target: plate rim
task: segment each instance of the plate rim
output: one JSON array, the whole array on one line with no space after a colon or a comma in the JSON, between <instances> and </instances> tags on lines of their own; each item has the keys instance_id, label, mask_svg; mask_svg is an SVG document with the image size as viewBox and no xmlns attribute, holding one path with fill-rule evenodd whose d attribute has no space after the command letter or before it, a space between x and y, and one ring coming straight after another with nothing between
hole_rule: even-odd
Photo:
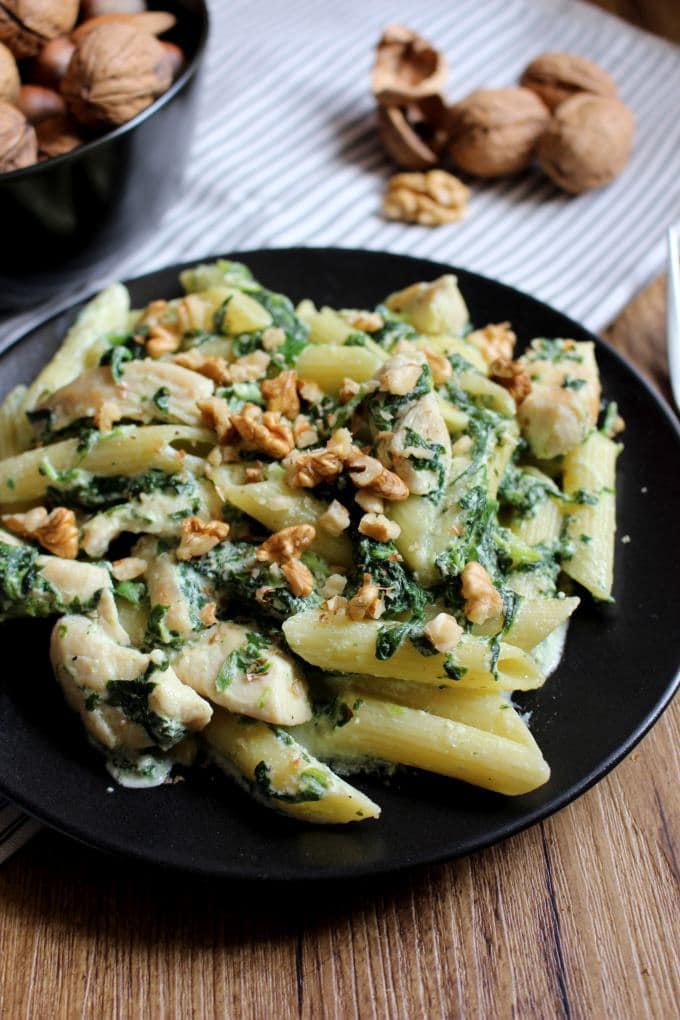
<instances>
[{"instance_id":1,"label":"plate rim","mask_svg":"<svg viewBox=\"0 0 680 1020\"><path fill-rule=\"evenodd\" d=\"M36 810L23 793L9 789L0 776L0 793L28 815L50 828L91 848L166 870L229 881L236 879L249 882L330 882L347 878L370 877L399 873L462 858L497 845L559 812L607 776L640 742L670 705L680 685L680 660L674 674L666 685L661 696L625 740L583 778L560 793L548 803L522 814L515 822L510 821L494 832L454 848L440 849L414 861L405 859L392 863L366 861L356 864L334 865L327 875L318 869L292 879L262 871L245 875L237 863L218 869L192 861L178 862L159 860L153 852L119 844L107 837L94 839L79 824L67 826L49 810ZM223 258L248 262L248 258L270 254L293 257L301 251L366 257L377 256L428 264L436 272L444 270L498 287L552 315L556 313L584 332L629 372L657 406L680 448L680 424L668 401L651 383L636 365L607 341L560 309L512 285L458 265L402 252L334 246L297 245L293 246L249 249L207 255L169 264L121 281L124 285L135 284L169 271L179 274L183 269ZM0 352L0 365L7 354L35 333L90 301L98 291L93 291L41 319L8 343ZM316 830L334 829L330 826L315 826Z\"/></svg>"}]
</instances>

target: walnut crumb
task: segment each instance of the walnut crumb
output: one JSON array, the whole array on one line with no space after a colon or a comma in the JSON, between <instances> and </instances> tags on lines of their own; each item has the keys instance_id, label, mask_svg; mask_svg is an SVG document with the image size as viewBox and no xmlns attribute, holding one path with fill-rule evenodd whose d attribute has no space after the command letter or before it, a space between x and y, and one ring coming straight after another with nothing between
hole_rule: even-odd
<instances>
[{"instance_id":1,"label":"walnut crumb","mask_svg":"<svg viewBox=\"0 0 680 1020\"><path fill-rule=\"evenodd\" d=\"M484 567L476 561L470 561L465 567L461 575L462 587L462 594L465 601L464 609L465 615L472 623L482 624L502 614L503 610L503 603L500 594L494 586L490 576Z\"/></svg>"},{"instance_id":2,"label":"walnut crumb","mask_svg":"<svg viewBox=\"0 0 680 1020\"><path fill-rule=\"evenodd\" d=\"M322 590L322 594L328 599L334 596L341 595L347 584L347 578L343 575L339 573L333 573L327 577Z\"/></svg>"},{"instance_id":3,"label":"walnut crumb","mask_svg":"<svg viewBox=\"0 0 680 1020\"><path fill-rule=\"evenodd\" d=\"M357 592L349 601L347 608L347 613L352 620L357 621L368 617L372 619L379 619L385 611L385 604L381 598L378 586L374 584L370 574L366 573L363 576L363 583Z\"/></svg>"},{"instance_id":4,"label":"walnut crumb","mask_svg":"<svg viewBox=\"0 0 680 1020\"><path fill-rule=\"evenodd\" d=\"M210 379L218 385L225 385L232 381L228 364L224 358L214 355L205 355L195 349L191 350L175 355L174 362L180 366L198 373Z\"/></svg>"},{"instance_id":5,"label":"walnut crumb","mask_svg":"<svg viewBox=\"0 0 680 1020\"><path fill-rule=\"evenodd\" d=\"M257 460L245 468L244 477L244 482L247 484L251 484L261 482L263 479L263 463Z\"/></svg>"},{"instance_id":6,"label":"walnut crumb","mask_svg":"<svg viewBox=\"0 0 680 1020\"><path fill-rule=\"evenodd\" d=\"M124 581L133 580L146 572L148 565L147 561L140 557L129 556L112 562L111 567L111 573L115 580L120 581Z\"/></svg>"},{"instance_id":7,"label":"walnut crumb","mask_svg":"<svg viewBox=\"0 0 680 1020\"><path fill-rule=\"evenodd\" d=\"M355 309L345 309L342 314L346 321L355 329L367 333L372 333L377 332L383 328L385 324L381 315L377 312Z\"/></svg>"},{"instance_id":8,"label":"walnut crumb","mask_svg":"<svg viewBox=\"0 0 680 1020\"><path fill-rule=\"evenodd\" d=\"M349 377L344 377L339 393L339 399L342 404L346 403L359 393L360 387L358 383Z\"/></svg>"},{"instance_id":9,"label":"walnut crumb","mask_svg":"<svg viewBox=\"0 0 680 1020\"><path fill-rule=\"evenodd\" d=\"M209 627L217 623L216 608L216 602L207 602L202 608L199 614L199 618L204 627Z\"/></svg>"},{"instance_id":10,"label":"walnut crumb","mask_svg":"<svg viewBox=\"0 0 680 1020\"><path fill-rule=\"evenodd\" d=\"M314 405L318 404L324 399L324 393L320 386L315 381L311 380L298 379L297 384L298 393L301 398L308 403Z\"/></svg>"},{"instance_id":11,"label":"walnut crumb","mask_svg":"<svg viewBox=\"0 0 680 1020\"><path fill-rule=\"evenodd\" d=\"M488 365L498 359L512 360L513 352L517 337L511 327L510 322L506 321L498 324L489 324L468 334L466 340L479 350Z\"/></svg>"},{"instance_id":12,"label":"walnut crumb","mask_svg":"<svg viewBox=\"0 0 680 1020\"><path fill-rule=\"evenodd\" d=\"M452 615L442 612L429 621L423 629L426 636L437 651L443 653L448 653L454 650L463 633L463 629Z\"/></svg>"},{"instance_id":13,"label":"walnut crumb","mask_svg":"<svg viewBox=\"0 0 680 1020\"><path fill-rule=\"evenodd\" d=\"M304 597L310 594L314 589L314 577L312 573L306 565L296 558L292 558L282 564L282 570L292 592L296 597Z\"/></svg>"},{"instance_id":14,"label":"walnut crumb","mask_svg":"<svg viewBox=\"0 0 680 1020\"><path fill-rule=\"evenodd\" d=\"M207 427L216 433L219 444L225 444L235 436L235 431L227 402L222 398L213 396L198 402L197 407L201 411L203 419Z\"/></svg>"},{"instance_id":15,"label":"walnut crumb","mask_svg":"<svg viewBox=\"0 0 680 1020\"><path fill-rule=\"evenodd\" d=\"M36 507L24 513L2 515L2 523L10 531L20 537L36 541L49 552L63 559L75 559L78 551L79 532L74 512L64 507L58 507L49 512L43 507Z\"/></svg>"},{"instance_id":16,"label":"walnut crumb","mask_svg":"<svg viewBox=\"0 0 680 1020\"><path fill-rule=\"evenodd\" d=\"M189 517L182 521L180 542L176 552L177 559L184 561L204 555L226 538L229 533L229 527L227 523L215 520L205 522L197 517Z\"/></svg>"},{"instance_id":17,"label":"walnut crumb","mask_svg":"<svg viewBox=\"0 0 680 1020\"><path fill-rule=\"evenodd\" d=\"M385 508L384 500L368 489L361 489L355 493L354 499L358 506L367 513L382 514Z\"/></svg>"},{"instance_id":18,"label":"walnut crumb","mask_svg":"<svg viewBox=\"0 0 680 1020\"><path fill-rule=\"evenodd\" d=\"M261 340L263 349L268 352L274 351L285 343L286 335L283 329L276 327L268 327L263 331Z\"/></svg>"},{"instance_id":19,"label":"walnut crumb","mask_svg":"<svg viewBox=\"0 0 680 1020\"><path fill-rule=\"evenodd\" d=\"M358 529L360 533L381 542L393 541L397 539L401 532L400 526L395 522L390 520L383 513L365 513L362 517L359 523Z\"/></svg>"},{"instance_id":20,"label":"walnut crumb","mask_svg":"<svg viewBox=\"0 0 680 1020\"><path fill-rule=\"evenodd\" d=\"M500 385L509 392L514 399L518 407L531 392L532 386L530 378L523 366L519 362L498 358L492 362L489 368L489 374L492 381Z\"/></svg>"},{"instance_id":21,"label":"walnut crumb","mask_svg":"<svg viewBox=\"0 0 680 1020\"><path fill-rule=\"evenodd\" d=\"M96 428L102 432L110 432L115 422L121 419L122 415L122 411L118 403L114 400L104 400L96 411L93 419Z\"/></svg>"},{"instance_id":22,"label":"walnut crumb","mask_svg":"<svg viewBox=\"0 0 680 1020\"><path fill-rule=\"evenodd\" d=\"M151 326L146 338L146 353L153 358L159 358L164 354L173 353L179 349L181 341L180 336L174 333L166 327L157 324Z\"/></svg>"},{"instance_id":23,"label":"walnut crumb","mask_svg":"<svg viewBox=\"0 0 680 1020\"><path fill-rule=\"evenodd\" d=\"M465 216L470 191L461 180L446 171L436 169L423 173L416 172L396 174L388 180L383 203L383 212L386 218L419 224L425 226L434 226L456 222Z\"/></svg>"},{"instance_id":24,"label":"walnut crumb","mask_svg":"<svg viewBox=\"0 0 680 1020\"><path fill-rule=\"evenodd\" d=\"M350 521L350 516L346 507L337 500L333 500L330 504L325 512L321 514L318 520L319 526L328 534L337 537L349 527Z\"/></svg>"},{"instance_id":25,"label":"walnut crumb","mask_svg":"<svg viewBox=\"0 0 680 1020\"><path fill-rule=\"evenodd\" d=\"M293 432L296 448L301 449L306 449L315 445L318 441L318 434L316 429L311 423L307 415L299 414L296 418L293 424Z\"/></svg>"},{"instance_id":26,"label":"walnut crumb","mask_svg":"<svg viewBox=\"0 0 680 1020\"><path fill-rule=\"evenodd\" d=\"M281 564L291 559L296 558L309 546L316 536L316 530L312 525L306 524L288 526L273 534L259 546L256 552L256 560Z\"/></svg>"},{"instance_id":27,"label":"walnut crumb","mask_svg":"<svg viewBox=\"0 0 680 1020\"><path fill-rule=\"evenodd\" d=\"M230 370L231 382L236 383L254 381L261 379L265 376L266 372L271 360L270 356L266 352L257 350L240 358L230 366Z\"/></svg>"}]
</instances>

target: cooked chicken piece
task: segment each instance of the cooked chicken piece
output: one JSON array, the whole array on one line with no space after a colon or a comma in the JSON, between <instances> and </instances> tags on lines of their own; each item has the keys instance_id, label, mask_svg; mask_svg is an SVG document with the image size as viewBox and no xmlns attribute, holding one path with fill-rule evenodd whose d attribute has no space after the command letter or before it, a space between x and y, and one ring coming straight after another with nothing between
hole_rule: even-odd
<instances>
[{"instance_id":1,"label":"cooked chicken piece","mask_svg":"<svg viewBox=\"0 0 680 1020\"><path fill-rule=\"evenodd\" d=\"M214 593L203 578L191 569L190 565L178 563L171 552L157 553L157 541L150 537L144 537L138 541L133 552L147 561L148 565L145 575L150 606L164 605L169 607L165 620L168 628L176 634L185 635L198 628L200 624L198 615L200 607L192 604L186 593L190 590L198 595L204 594L207 601L214 600Z\"/></svg>"},{"instance_id":2,"label":"cooked chicken piece","mask_svg":"<svg viewBox=\"0 0 680 1020\"><path fill-rule=\"evenodd\" d=\"M184 738L188 730L201 730L210 719L212 712L209 705L190 688L183 685L171 668L148 670L153 661L151 656L113 640L99 622L83 616L73 615L59 619L52 632L50 651L53 668L69 705L79 714L89 734L106 749L138 750L155 745L167 749ZM133 685L127 693L124 686L128 683Z\"/></svg>"},{"instance_id":3,"label":"cooked chicken piece","mask_svg":"<svg viewBox=\"0 0 680 1020\"><path fill-rule=\"evenodd\" d=\"M208 699L234 712L241 713L278 725L294 725L310 720L312 713L305 682L295 662L276 645L263 638L263 645L251 643L249 627L229 623L219 623L204 632L198 640L185 646L173 664L178 677Z\"/></svg>"},{"instance_id":4,"label":"cooked chicken piece","mask_svg":"<svg viewBox=\"0 0 680 1020\"><path fill-rule=\"evenodd\" d=\"M389 296L386 302L387 307L399 314L403 314L406 319L419 333L432 334L447 334L455 336L462 336L469 322L468 310L458 287L456 276L447 274L432 282L416 283Z\"/></svg>"},{"instance_id":5,"label":"cooked chicken piece","mask_svg":"<svg viewBox=\"0 0 680 1020\"><path fill-rule=\"evenodd\" d=\"M417 400L395 423L393 435L379 444L378 455L407 485L412 494L425 495L438 489L448 474L451 461L451 444L449 434L441 412L440 405L435 393L429 393Z\"/></svg>"},{"instance_id":6,"label":"cooked chicken piece","mask_svg":"<svg viewBox=\"0 0 680 1020\"><path fill-rule=\"evenodd\" d=\"M120 381L114 380L110 366L101 366L84 372L70 383L56 391L35 409L41 411L48 410L52 413L51 428L56 431L65 428L73 422L85 418L99 419L103 412L111 422L122 419L148 423L155 420L199 426L203 417L196 404L209 398L213 392L213 383L204 376L175 364L151 359L130 361L123 367Z\"/></svg>"},{"instance_id":7,"label":"cooked chicken piece","mask_svg":"<svg viewBox=\"0 0 680 1020\"><path fill-rule=\"evenodd\" d=\"M518 408L518 418L523 434L529 443L534 454L541 459L549 459L565 453L583 441L589 430L596 425L600 406L601 387L592 343L569 340L534 340L529 349L519 360L529 376L532 390Z\"/></svg>"}]
</instances>

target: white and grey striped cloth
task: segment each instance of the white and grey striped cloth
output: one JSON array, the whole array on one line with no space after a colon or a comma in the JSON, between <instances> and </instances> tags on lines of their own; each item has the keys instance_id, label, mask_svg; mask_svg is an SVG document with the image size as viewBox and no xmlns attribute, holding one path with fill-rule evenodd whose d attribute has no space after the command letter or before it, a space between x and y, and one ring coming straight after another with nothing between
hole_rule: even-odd
<instances>
[{"instance_id":1,"label":"white and grey striped cloth","mask_svg":"<svg viewBox=\"0 0 680 1020\"><path fill-rule=\"evenodd\" d=\"M132 256L121 261L118 276L132 276L172 261L203 257L211 253L266 246L335 245L403 252L455 263L515 285L546 300L595 329L601 329L662 264L665 227L680 218L680 50L576 0L362 0L212 0L213 23L198 123L183 194L161 225ZM392 169L378 142L368 84L374 45L384 25L397 20L414 28L447 54L451 68L449 94L453 100L478 87L512 84L531 57L548 50L568 50L599 61L619 83L621 95L634 111L637 124L635 151L626 172L608 188L576 198L562 194L536 172L505 180L474 184L468 217L461 223L435 229L385 222L380 215L382 189ZM71 293L40 309L0 322L0 346L79 294ZM22 831L0 800L0 861L34 830L32 821Z\"/></svg>"}]
</instances>

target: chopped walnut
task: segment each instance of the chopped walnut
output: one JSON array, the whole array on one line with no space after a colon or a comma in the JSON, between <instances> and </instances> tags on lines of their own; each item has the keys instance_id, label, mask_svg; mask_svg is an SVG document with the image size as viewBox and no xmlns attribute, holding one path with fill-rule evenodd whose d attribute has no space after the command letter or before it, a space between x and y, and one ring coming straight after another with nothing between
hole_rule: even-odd
<instances>
[{"instance_id":1,"label":"chopped walnut","mask_svg":"<svg viewBox=\"0 0 680 1020\"><path fill-rule=\"evenodd\" d=\"M323 609L334 615L345 615L348 605L348 599L341 595L334 595L327 598L323 605Z\"/></svg>"},{"instance_id":2,"label":"chopped walnut","mask_svg":"<svg viewBox=\"0 0 680 1020\"><path fill-rule=\"evenodd\" d=\"M298 559L294 558L283 563L282 568L284 575L293 594L298 597L304 597L310 594L314 589L314 576L307 566Z\"/></svg>"},{"instance_id":3,"label":"chopped walnut","mask_svg":"<svg viewBox=\"0 0 680 1020\"><path fill-rule=\"evenodd\" d=\"M295 454L287 464L287 483L294 487L311 488L320 483L337 477L343 469L344 465L343 459L337 454L325 448Z\"/></svg>"},{"instance_id":4,"label":"chopped walnut","mask_svg":"<svg viewBox=\"0 0 680 1020\"><path fill-rule=\"evenodd\" d=\"M382 367L378 374L378 378L380 389L388 392L393 395L404 396L412 391L420 379L426 359L424 355L417 350L412 353L401 353L393 355Z\"/></svg>"},{"instance_id":5,"label":"chopped walnut","mask_svg":"<svg viewBox=\"0 0 680 1020\"><path fill-rule=\"evenodd\" d=\"M254 381L263 378L265 375L271 359L269 355L263 351L257 350L240 358L230 366L230 374L232 382L236 383Z\"/></svg>"},{"instance_id":6,"label":"chopped walnut","mask_svg":"<svg viewBox=\"0 0 680 1020\"><path fill-rule=\"evenodd\" d=\"M293 424L293 433L295 444L298 449L305 449L318 443L318 434L316 429L311 423L307 416L300 414L296 418Z\"/></svg>"},{"instance_id":7,"label":"chopped walnut","mask_svg":"<svg viewBox=\"0 0 680 1020\"><path fill-rule=\"evenodd\" d=\"M531 391L532 385L529 376L521 363L498 358L490 364L489 373L491 380L497 383L509 392L519 406Z\"/></svg>"},{"instance_id":8,"label":"chopped walnut","mask_svg":"<svg viewBox=\"0 0 680 1020\"><path fill-rule=\"evenodd\" d=\"M323 399L324 393L320 386L313 380L298 379L297 384L298 393L301 398L308 403L315 405L320 403Z\"/></svg>"},{"instance_id":9,"label":"chopped walnut","mask_svg":"<svg viewBox=\"0 0 680 1020\"><path fill-rule=\"evenodd\" d=\"M387 218L429 226L434 226L456 222L465 216L470 192L460 179L445 171L436 169L423 173L414 172L396 174L388 181L383 203L383 212Z\"/></svg>"},{"instance_id":10,"label":"chopped walnut","mask_svg":"<svg viewBox=\"0 0 680 1020\"><path fill-rule=\"evenodd\" d=\"M206 355L194 348L188 351L177 354L174 358L174 362L182 367L192 370L210 379L220 385L227 385L231 379L228 363L224 358L214 355Z\"/></svg>"},{"instance_id":11,"label":"chopped walnut","mask_svg":"<svg viewBox=\"0 0 680 1020\"><path fill-rule=\"evenodd\" d=\"M261 340L263 349L268 352L275 351L278 347L282 346L286 339L286 335L283 329L276 327L268 327L263 331Z\"/></svg>"},{"instance_id":12,"label":"chopped walnut","mask_svg":"<svg viewBox=\"0 0 680 1020\"><path fill-rule=\"evenodd\" d=\"M346 309L342 313L346 321L355 329L363 332L370 333L377 332L383 328L385 324L382 317L379 313L364 310Z\"/></svg>"},{"instance_id":13,"label":"chopped walnut","mask_svg":"<svg viewBox=\"0 0 680 1020\"><path fill-rule=\"evenodd\" d=\"M380 591L377 585L373 583L371 575L366 572L363 576L363 583L357 592L349 601L347 608L347 613L352 620L357 621L365 618L378 619L385 612L385 605L380 596Z\"/></svg>"},{"instance_id":14,"label":"chopped walnut","mask_svg":"<svg viewBox=\"0 0 680 1020\"><path fill-rule=\"evenodd\" d=\"M177 559L184 561L204 555L225 539L229 533L229 525L224 522L213 520L206 522L197 517L189 517L182 521L180 542L176 552Z\"/></svg>"},{"instance_id":15,"label":"chopped walnut","mask_svg":"<svg viewBox=\"0 0 680 1020\"><path fill-rule=\"evenodd\" d=\"M348 528L350 523L350 516L348 510L337 500L333 500L324 513L320 515L318 522L321 528L327 533L333 536L338 536Z\"/></svg>"},{"instance_id":16,"label":"chopped walnut","mask_svg":"<svg viewBox=\"0 0 680 1020\"><path fill-rule=\"evenodd\" d=\"M240 413L232 415L231 423L238 432L241 438L274 459L283 459L294 449L294 440L292 431L289 425L281 420L280 412L263 412L256 404L246 403Z\"/></svg>"},{"instance_id":17,"label":"chopped walnut","mask_svg":"<svg viewBox=\"0 0 680 1020\"><path fill-rule=\"evenodd\" d=\"M359 383L354 381L354 379L344 378L338 396L341 404L347 404L352 398L356 396L360 388Z\"/></svg>"},{"instance_id":18,"label":"chopped walnut","mask_svg":"<svg viewBox=\"0 0 680 1020\"><path fill-rule=\"evenodd\" d=\"M368 489L361 489L355 493L354 498L359 507L367 513L372 513L379 514L383 513L385 508L384 500Z\"/></svg>"},{"instance_id":19,"label":"chopped walnut","mask_svg":"<svg viewBox=\"0 0 680 1020\"><path fill-rule=\"evenodd\" d=\"M463 629L452 615L442 612L429 621L423 629L426 636L437 651L443 653L453 652L463 633Z\"/></svg>"},{"instance_id":20,"label":"chopped walnut","mask_svg":"<svg viewBox=\"0 0 680 1020\"><path fill-rule=\"evenodd\" d=\"M244 475L244 482L247 484L251 484L261 482L263 479L263 467L262 463L258 461L246 467Z\"/></svg>"},{"instance_id":21,"label":"chopped walnut","mask_svg":"<svg viewBox=\"0 0 680 1020\"><path fill-rule=\"evenodd\" d=\"M199 618L204 627L209 627L217 623L216 608L216 602L207 602L202 608L199 613Z\"/></svg>"},{"instance_id":22,"label":"chopped walnut","mask_svg":"<svg viewBox=\"0 0 680 1020\"><path fill-rule=\"evenodd\" d=\"M159 358L164 354L176 352L180 346L181 341L180 336L174 333L169 329L160 325L152 325L149 330L146 340L146 353L153 358Z\"/></svg>"},{"instance_id":23,"label":"chopped walnut","mask_svg":"<svg viewBox=\"0 0 680 1020\"><path fill-rule=\"evenodd\" d=\"M114 400L104 400L96 411L93 419L96 428L102 432L110 432L114 423L122 418L122 411L118 403Z\"/></svg>"},{"instance_id":24,"label":"chopped walnut","mask_svg":"<svg viewBox=\"0 0 680 1020\"><path fill-rule=\"evenodd\" d=\"M481 353L488 365L498 359L511 360L516 340L516 336L508 321L496 324L489 324L484 327L467 334L466 341L473 344Z\"/></svg>"},{"instance_id":25,"label":"chopped walnut","mask_svg":"<svg viewBox=\"0 0 680 1020\"><path fill-rule=\"evenodd\" d=\"M219 443L224 444L234 437L235 431L232 421L232 417L227 403L224 399L213 396L198 402L197 407L201 412L207 427L216 433Z\"/></svg>"},{"instance_id":26,"label":"chopped walnut","mask_svg":"<svg viewBox=\"0 0 680 1020\"><path fill-rule=\"evenodd\" d=\"M369 488L375 495L391 501L401 501L407 499L410 493L407 485L398 475L383 466L381 462L375 458L362 454L355 458L350 467L350 477L356 486L360 488Z\"/></svg>"},{"instance_id":27,"label":"chopped walnut","mask_svg":"<svg viewBox=\"0 0 680 1020\"><path fill-rule=\"evenodd\" d=\"M401 532L400 526L395 522L387 518L384 514L378 513L365 513L362 517L359 523L358 529L360 533L381 542L393 541L397 539Z\"/></svg>"},{"instance_id":28,"label":"chopped walnut","mask_svg":"<svg viewBox=\"0 0 680 1020\"><path fill-rule=\"evenodd\" d=\"M290 559L297 558L309 546L316 536L315 528L308 524L300 524L287 527L275 533L259 546L256 552L256 559L260 561L277 563L281 564Z\"/></svg>"},{"instance_id":29,"label":"chopped walnut","mask_svg":"<svg viewBox=\"0 0 680 1020\"><path fill-rule=\"evenodd\" d=\"M490 576L484 567L476 561L470 561L465 567L461 575L462 585L462 595L465 600L464 611L467 618L474 623L481 624L500 615L503 611L503 604L501 596L493 584Z\"/></svg>"},{"instance_id":30,"label":"chopped walnut","mask_svg":"<svg viewBox=\"0 0 680 1020\"><path fill-rule=\"evenodd\" d=\"M345 589L347 582L347 578L341 574L337 573L333 573L327 577L321 592L327 599L341 594Z\"/></svg>"},{"instance_id":31,"label":"chopped walnut","mask_svg":"<svg viewBox=\"0 0 680 1020\"><path fill-rule=\"evenodd\" d=\"M147 560L140 557L130 556L112 562L111 567L111 573L115 580L120 581L127 581L132 580L144 574L148 566Z\"/></svg>"},{"instance_id":32,"label":"chopped walnut","mask_svg":"<svg viewBox=\"0 0 680 1020\"><path fill-rule=\"evenodd\" d=\"M274 378L265 380L261 383L261 392L266 401L268 411L279 412L291 420L295 419L301 409L297 391L297 374L295 370L288 370L282 372Z\"/></svg>"},{"instance_id":33,"label":"chopped walnut","mask_svg":"<svg viewBox=\"0 0 680 1020\"><path fill-rule=\"evenodd\" d=\"M149 303L143 311L138 322L138 326L142 326L146 325L151 326L158 324L166 313L168 308L168 302L164 299L158 299Z\"/></svg>"},{"instance_id":34,"label":"chopped walnut","mask_svg":"<svg viewBox=\"0 0 680 1020\"><path fill-rule=\"evenodd\" d=\"M443 385L451 376L453 371L451 363L444 355L428 347L424 351L428 363L433 377L434 384L437 386Z\"/></svg>"},{"instance_id":35,"label":"chopped walnut","mask_svg":"<svg viewBox=\"0 0 680 1020\"><path fill-rule=\"evenodd\" d=\"M24 513L2 515L2 523L10 531L20 537L35 540L50 553L65 559L75 559L78 552L79 533L74 512L63 507L58 507L49 512L43 507L37 507Z\"/></svg>"}]
</instances>

